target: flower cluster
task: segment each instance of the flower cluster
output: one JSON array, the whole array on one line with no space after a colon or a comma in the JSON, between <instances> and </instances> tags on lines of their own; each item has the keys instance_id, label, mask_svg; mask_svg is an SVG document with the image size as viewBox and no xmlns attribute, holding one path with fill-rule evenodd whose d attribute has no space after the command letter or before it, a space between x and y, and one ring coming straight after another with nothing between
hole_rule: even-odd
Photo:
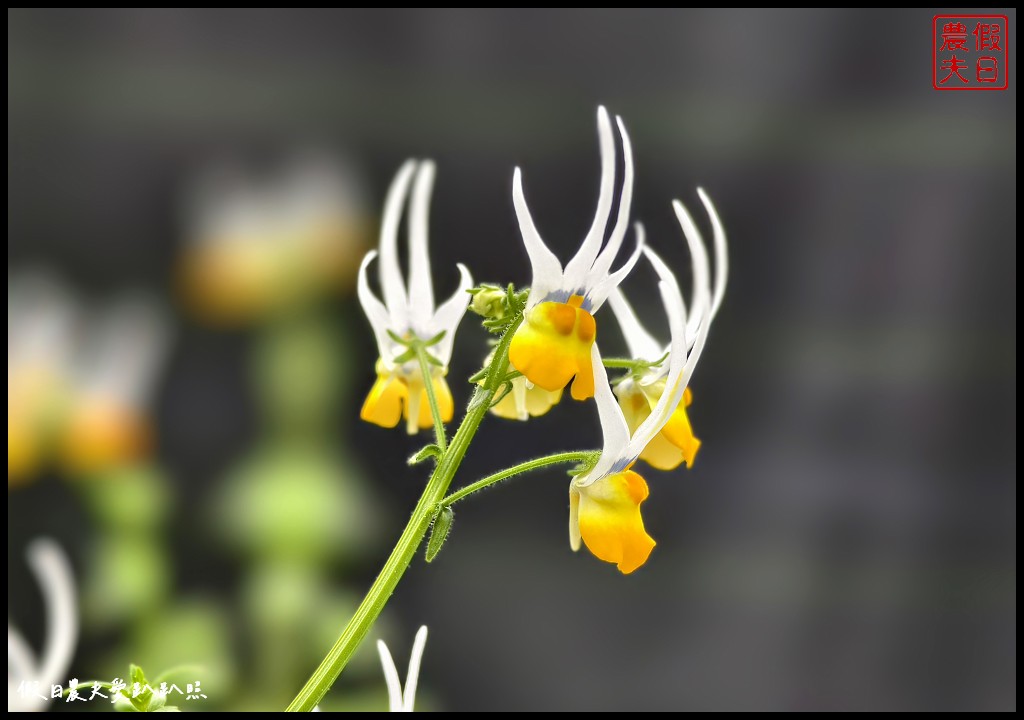
<instances>
[{"instance_id":1,"label":"flower cluster","mask_svg":"<svg viewBox=\"0 0 1024 720\"><path fill-rule=\"evenodd\" d=\"M558 403L567 384L573 400L595 399L603 433L603 447L592 463L585 463L570 483L570 542L574 550L585 544L594 555L628 574L645 563L655 543L644 528L639 507L649 495L646 480L633 468L638 459L661 471L692 464L701 442L694 436L686 409L693 400L689 385L725 291L728 265L725 233L712 202L701 189L698 194L711 220L715 258L713 278L708 250L694 221L680 201L672 203L692 260L693 289L688 306L673 272L645 242L642 225L634 223L635 249L613 270L629 229L634 177L632 147L621 117L614 124L603 106L597 113L601 174L596 215L576 254L564 267L540 236L526 203L520 168L514 171L512 201L533 273L528 294L519 306L512 288L506 294L489 285L474 290L473 309L493 319L501 314L500 330L511 334L486 361L504 372L503 391L491 404L493 414L522 421L545 413ZM400 170L386 198L379 252L381 303L368 287L367 270L379 251L367 253L360 269L358 294L375 334L379 351L377 378L363 406L362 419L386 427L395 427L404 414L409 433L450 422L454 413L453 397L445 379L456 329L470 302L471 276L462 265L459 290L435 312L427 246L427 208L434 177L433 163L408 161ZM643 255L655 272L670 331L669 344L660 343L644 328L619 287ZM607 301L617 319L631 357L607 362L599 349L597 314ZM398 225L410 186L409 283L403 283L397 260ZM623 169L618 189L615 128L622 148ZM627 370L612 386L606 371L606 364ZM618 202L613 225L610 218L617 194Z\"/></svg>"}]
</instances>

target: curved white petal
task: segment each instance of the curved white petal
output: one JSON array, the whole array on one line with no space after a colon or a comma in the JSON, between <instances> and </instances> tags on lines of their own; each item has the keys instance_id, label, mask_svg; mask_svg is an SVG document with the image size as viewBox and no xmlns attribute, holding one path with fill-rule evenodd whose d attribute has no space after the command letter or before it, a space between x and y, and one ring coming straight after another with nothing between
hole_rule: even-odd
<instances>
[{"instance_id":1,"label":"curved white petal","mask_svg":"<svg viewBox=\"0 0 1024 720\"><path fill-rule=\"evenodd\" d=\"M703 238L692 217L684 205L676 199L672 205L685 236L693 263L693 287L691 304L693 308L693 313L687 321L687 349L693 346L699 324L702 320L702 312L698 309L704 296L703 302L710 306L710 276L707 251Z\"/></svg>"},{"instance_id":2,"label":"curved white petal","mask_svg":"<svg viewBox=\"0 0 1024 720\"><path fill-rule=\"evenodd\" d=\"M604 303L611 291L618 286L635 266L645 245L645 235L641 223L635 223L635 230L637 241L636 248L628 260L617 270L599 281L587 295L591 305L590 312L595 313Z\"/></svg>"},{"instance_id":3,"label":"curved white petal","mask_svg":"<svg viewBox=\"0 0 1024 720\"><path fill-rule=\"evenodd\" d=\"M607 244L594 263L591 272L591 278L602 278L608 273L615 258L620 249L629 225L634 176L634 171L632 149L630 140L621 117L616 116L616 121L623 146L624 164L624 173L623 182L616 222Z\"/></svg>"},{"instance_id":4,"label":"curved white petal","mask_svg":"<svg viewBox=\"0 0 1024 720\"><path fill-rule=\"evenodd\" d=\"M652 361L659 359L664 353L661 344L650 335L640 322L631 306L626 299L620 288L614 288L608 300L619 324L628 348L631 358Z\"/></svg>"},{"instance_id":5,"label":"curved white petal","mask_svg":"<svg viewBox=\"0 0 1024 720\"><path fill-rule=\"evenodd\" d=\"M402 210L416 164L413 160L408 160L403 165L393 180L386 197L379 247L380 251L380 281L385 303L391 319L391 329L400 334L408 328L408 302L405 286L398 264L397 241Z\"/></svg>"},{"instance_id":6,"label":"curved white petal","mask_svg":"<svg viewBox=\"0 0 1024 720\"><path fill-rule=\"evenodd\" d=\"M33 652L28 643L16 628L9 624L8 631L8 637L9 679L25 680L32 678L35 674L36 660Z\"/></svg>"},{"instance_id":7,"label":"curved white petal","mask_svg":"<svg viewBox=\"0 0 1024 720\"><path fill-rule=\"evenodd\" d=\"M710 198L702 188L698 188L697 192L710 218L713 229L715 252L715 278L713 296L710 313L710 320L714 319L723 300L726 288L728 276L728 251L725 231L719 216Z\"/></svg>"},{"instance_id":8,"label":"curved white petal","mask_svg":"<svg viewBox=\"0 0 1024 720\"><path fill-rule=\"evenodd\" d=\"M603 242L613 198L616 164L614 140L610 121L607 111L603 106L599 106L597 113L600 152L601 158L601 176L598 202L593 223L576 254L565 267L565 281L572 289L586 287L587 276L597 257Z\"/></svg>"},{"instance_id":9,"label":"curved white petal","mask_svg":"<svg viewBox=\"0 0 1024 720\"><path fill-rule=\"evenodd\" d=\"M702 314L703 319L699 326L691 348L687 357L686 363L682 373L682 384L684 388L691 383L696 365L704 348L711 323L710 310L710 306L706 305Z\"/></svg>"},{"instance_id":10,"label":"curved white petal","mask_svg":"<svg viewBox=\"0 0 1024 720\"><path fill-rule=\"evenodd\" d=\"M458 266L460 274L460 284L455 293L439 307L430 322L428 334L424 339L428 339L443 330L446 335L434 346L430 350L446 367L450 360L456 331L466 311L471 298L468 292L473 286L473 279L468 269L461 262Z\"/></svg>"},{"instance_id":11,"label":"curved white petal","mask_svg":"<svg viewBox=\"0 0 1024 720\"><path fill-rule=\"evenodd\" d=\"M389 703L389 712L401 712L403 709L403 700L401 684L396 666L388 648L382 640L377 640L377 646L388 691Z\"/></svg>"},{"instance_id":12,"label":"curved white petal","mask_svg":"<svg viewBox=\"0 0 1024 720\"><path fill-rule=\"evenodd\" d=\"M373 293L368 284L367 273L368 266L377 256L377 251L371 250L366 255L361 263L357 277L357 295L370 324L378 346L378 351L382 359L390 361L394 342L388 334L390 317L386 307Z\"/></svg>"},{"instance_id":13,"label":"curved white petal","mask_svg":"<svg viewBox=\"0 0 1024 720\"><path fill-rule=\"evenodd\" d=\"M596 343L593 343L591 353L595 386L595 399L598 409L603 438L603 446L599 460L587 475L576 479L573 484L578 487L586 487L607 474L615 464L626 456L630 440L629 431L626 421L612 391L602 359Z\"/></svg>"},{"instance_id":14,"label":"curved white petal","mask_svg":"<svg viewBox=\"0 0 1024 720\"><path fill-rule=\"evenodd\" d=\"M32 542L27 551L28 562L40 585L46 610L46 636L38 662L33 662L31 650L17 631L9 625L9 710L14 703L14 709L23 711L40 710L49 700L18 694L18 683L12 683L11 671L24 674L16 679L39 683L42 690L66 680L78 636L78 617L75 584L70 564L61 548L52 540L40 539Z\"/></svg>"},{"instance_id":15,"label":"curved white petal","mask_svg":"<svg viewBox=\"0 0 1024 720\"><path fill-rule=\"evenodd\" d=\"M663 427L680 402L686 385L683 376L686 360L686 313L684 301L675 276L660 258L649 248L645 248L644 252L660 278L659 289L668 316L671 333L671 341L665 390L649 416L645 419L632 435L626 455L631 460L635 460L650 441ZM703 259L706 273L706 253ZM703 311L706 307L705 303L698 311ZM698 258L693 258L695 262L699 263Z\"/></svg>"},{"instance_id":16,"label":"curved white petal","mask_svg":"<svg viewBox=\"0 0 1024 720\"><path fill-rule=\"evenodd\" d=\"M524 197L522 186L522 171L517 167L514 172L513 183L513 202L523 240L531 263L532 273L532 285L527 307L531 307L542 300L548 293L558 288L562 278L562 267L558 259L542 240L536 228Z\"/></svg>"},{"instance_id":17,"label":"curved white petal","mask_svg":"<svg viewBox=\"0 0 1024 720\"><path fill-rule=\"evenodd\" d=\"M410 320L415 331L420 332L425 330L434 311L434 297L431 278L431 268L428 249L429 205L436 171L435 164L430 160L420 162L415 179L410 202L409 237L409 283L408 287Z\"/></svg>"},{"instance_id":18,"label":"curved white petal","mask_svg":"<svg viewBox=\"0 0 1024 720\"><path fill-rule=\"evenodd\" d=\"M428 631L426 626L421 626L416 634L409 664L403 698L403 707L406 712L413 712L421 663L427 637Z\"/></svg>"}]
</instances>

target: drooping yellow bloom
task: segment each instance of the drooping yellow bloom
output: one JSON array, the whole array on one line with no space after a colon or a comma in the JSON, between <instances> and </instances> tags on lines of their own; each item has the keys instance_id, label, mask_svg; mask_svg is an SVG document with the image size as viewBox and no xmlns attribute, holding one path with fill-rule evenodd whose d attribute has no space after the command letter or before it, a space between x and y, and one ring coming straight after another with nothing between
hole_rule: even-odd
<instances>
[{"instance_id":1,"label":"drooping yellow bloom","mask_svg":"<svg viewBox=\"0 0 1024 720\"><path fill-rule=\"evenodd\" d=\"M631 573L645 563L656 543L645 531L639 505L648 498L649 492L645 479L629 469L600 478L584 490L570 487L570 530L576 534L570 539L574 549L578 549L581 538L595 556L604 561L614 563L623 574Z\"/></svg>"},{"instance_id":2,"label":"drooping yellow bloom","mask_svg":"<svg viewBox=\"0 0 1024 720\"><path fill-rule=\"evenodd\" d=\"M602 106L598 111L599 140L602 162L602 172L597 211L590 229L576 254L564 268L537 232L523 194L521 172L517 167L514 174L513 198L522 236L532 267L532 279L523 322L513 338L509 351L510 362L530 383L552 392L561 389L575 377L571 391L573 399L582 400L594 396L594 381L590 368L590 352L596 337L597 328L593 317L610 293L635 265L643 244L642 230L637 226L637 249L621 268L611 273L611 266L623 242L628 225L633 183L633 164L630 142L620 117L616 119L624 153L624 173L616 222L605 244L605 234L613 200L616 170L614 139L608 113Z\"/></svg>"},{"instance_id":3,"label":"drooping yellow bloom","mask_svg":"<svg viewBox=\"0 0 1024 720\"><path fill-rule=\"evenodd\" d=\"M692 402L692 392L687 388L665 425L651 440L639 457L658 470L671 470L685 462L688 468L692 466L701 443L694 435L686 409ZM647 367L644 371L635 371L621 381L614 391L628 425L632 431L645 421L665 391L665 368L664 364ZM610 297L609 302L619 322L633 358L654 363L669 351L650 335L639 321L621 290L616 288ZM714 231L715 259L715 284L707 320L709 327L723 299L728 275L728 260L725 233L714 207L703 190L697 190L710 216ZM676 200L674 208L694 258L707 255L702 236L684 206ZM691 318L686 327L687 349L692 348L696 338L698 318ZM699 288L695 282L693 304L697 304Z\"/></svg>"},{"instance_id":4,"label":"drooping yellow bloom","mask_svg":"<svg viewBox=\"0 0 1024 720\"><path fill-rule=\"evenodd\" d=\"M659 287L669 320L672 338L656 402L650 405L641 391L638 396L643 405L629 406L630 413L624 413L612 392L597 345L590 350L595 383L595 394L603 435L603 450L593 468L573 479L570 485L570 544L575 551L584 544L599 559L616 564L623 574L631 573L645 563L656 544L644 527L640 506L649 497L646 481L631 468L654 438L673 422L678 423L677 408L682 406L686 384L703 348L709 323L710 293L707 282L707 254L695 252L695 283L698 289L693 311L700 319L692 348L688 348L686 334L686 311L678 285L672 273L653 252L645 247L644 251L660 278ZM635 422L642 412L645 416L636 423L627 420L631 413Z\"/></svg>"},{"instance_id":5,"label":"drooping yellow bloom","mask_svg":"<svg viewBox=\"0 0 1024 720\"><path fill-rule=\"evenodd\" d=\"M452 297L435 310L427 243L428 207L435 172L433 163L408 161L398 173L387 195L380 242L380 281L384 299L383 304L370 290L367 278L368 265L379 255L375 250L367 254L360 267L357 288L360 301L374 331L380 356L376 364L377 378L367 396L360 413L361 419L388 428L394 428L404 416L408 434L432 427L433 421L425 383L431 382L442 421L449 422L454 414L453 397L445 377L456 330L470 301L468 290L473 284L467 269L460 264L461 283ZM403 205L409 192L412 185L409 231L409 273L408 292L399 270L397 256L397 236ZM441 364L429 366L430 378L425 378L417 361L403 358L409 348L397 338L431 343L427 350Z\"/></svg>"}]
</instances>

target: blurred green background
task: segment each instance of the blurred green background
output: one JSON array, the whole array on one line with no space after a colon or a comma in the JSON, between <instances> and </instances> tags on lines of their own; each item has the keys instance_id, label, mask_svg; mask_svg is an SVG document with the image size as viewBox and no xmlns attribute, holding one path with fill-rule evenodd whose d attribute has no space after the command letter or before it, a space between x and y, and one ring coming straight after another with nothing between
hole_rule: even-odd
<instances>
[{"instance_id":1,"label":"blurred green background","mask_svg":"<svg viewBox=\"0 0 1024 720\"><path fill-rule=\"evenodd\" d=\"M713 197L731 239L731 284L694 381L690 417L704 445L692 472L648 473L647 529L659 543L646 567L629 577L567 546L567 479L560 470L515 481L462 505L447 546L433 566L415 563L373 635L389 640L402 672L416 626L429 625L420 706L451 710L1016 709L1015 436L1015 44L1006 92L943 93L931 89L931 11L464 11L9 10L9 616L38 647L43 632L39 593L22 557L31 538L51 535L70 553L81 591L83 629L71 675L108 680L136 661L154 675L179 662L200 663L206 709L281 709L327 651L396 538L425 478L404 459L426 441L357 422L358 406L373 380L374 340L351 291L355 263L375 241L377 214L392 174L406 157L433 157L439 168L431 218L431 253L438 296L455 288L459 260L481 281L528 283L529 274L510 201L512 167L520 164L539 231L564 261L590 226L598 181L594 112L600 102L625 118L637 161L634 211L653 245L675 268L688 265L669 201L679 197L697 213L696 185ZM456 482L467 482L534 454L600 445L595 411L566 402L527 426L494 419L484 425ZM370 642L325 701L325 709L386 708L382 676ZM460 330L450 378L458 407L487 346L471 315ZM126 297L161 329L157 338L120 332L113 308ZM639 275L625 286L638 307L660 318L654 295ZM39 328L60 327L66 342L33 339ZM602 347L621 348L614 330L602 331Z\"/></svg>"}]
</instances>

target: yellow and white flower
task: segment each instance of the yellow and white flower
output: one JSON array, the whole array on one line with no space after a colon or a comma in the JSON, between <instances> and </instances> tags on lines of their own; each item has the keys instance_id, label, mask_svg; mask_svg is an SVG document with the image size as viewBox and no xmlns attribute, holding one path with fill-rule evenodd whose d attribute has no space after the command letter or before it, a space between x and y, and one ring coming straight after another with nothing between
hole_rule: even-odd
<instances>
[{"instance_id":1,"label":"yellow and white flower","mask_svg":"<svg viewBox=\"0 0 1024 720\"><path fill-rule=\"evenodd\" d=\"M577 551L583 542L598 559L616 564L623 574L631 573L646 561L655 544L644 528L639 505L649 496L646 482L632 467L650 441L658 434L670 419L681 399L706 340L710 315L710 293L708 289L708 261L702 245L691 245L694 263L695 301L692 310L696 329L692 347L688 347L686 309L676 279L664 263L649 248L644 251L659 276L659 288L668 316L672 338L666 363L665 390L644 421L631 431L612 393L600 354L595 345L590 351L596 386L596 398L603 435L603 450L593 469L572 479L570 486L570 544Z\"/></svg>"},{"instance_id":2,"label":"yellow and white flower","mask_svg":"<svg viewBox=\"0 0 1024 720\"><path fill-rule=\"evenodd\" d=\"M516 168L514 175L513 200L522 236L532 267L532 280L523 323L516 332L509 349L510 362L529 382L549 392L560 391L575 376L571 390L573 399L582 400L594 396L594 379L590 364L590 354L596 338L596 325L593 315L636 263L643 244L642 230L637 226L637 249L621 268L611 273L611 266L620 249L628 227L633 183L633 162L629 138L620 117L616 120L623 147L624 173L616 222L605 244L605 234L613 201L616 170L614 139L608 112L601 106L597 113L602 170L597 210L591 227L576 254L564 268L539 235L524 199L520 169Z\"/></svg>"},{"instance_id":3,"label":"yellow and white flower","mask_svg":"<svg viewBox=\"0 0 1024 720\"><path fill-rule=\"evenodd\" d=\"M432 382L443 422L451 421L454 411L452 395L445 378L456 330L470 302L471 275L465 266L458 264L461 276L459 289L435 311L427 243L428 209L436 168L431 161L409 161L402 166L388 191L381 231L379 254L380 283L384 299L383 304L370 290L367 278L368 265L378 256L378 251L369 251L359 269L358 296L376 337L380 357L376 364L377 378L364 403L360 415L363 420L388 428L395 427L404 414L407 431L411 434L433 425L424 382ZM431 378L424 378L417 361L397 361L409 348L396 339L430 341L440 335L440 339L430 345L429 352L440 364L431 368ZM397 239L402 210L411 186L409 234L409 288L402 279L397 256Z\"/></svg>"},{"instance_id":4,"label":"yellow and white flower","mask_svg":"<svg viewBox=\"0 0 1024 720\"><path fill-rule=\"evenodd\" d=\"M694 435L686 410L692 401L692 392L687 386L679 403L660 432L654 436L640 455L640 459L659 470L672 470L684 462L691 468L701 443ZM665 362L625 377L614 389L631 432L635 430L648 418L665 391L668 368ZM653 363L665 356L670 349L659 344L645 329L636 316L620 289L616 288L608 300L620 324L632 358ZM713 320L723 299L728 275L728 258L725 232L718 215L710 199L701 188L698 193L710 217L714 233L715 257L715 282L708 323ZM696 253L695 246L704 247L703 238L685 207L677 200L673 205L692 254ZM692 348L695 341L700 317L694 316L689 319L687 330L687 347ZM699 288L695 286L692 303L696 305Z\"/></svg>"}]
</instances>

